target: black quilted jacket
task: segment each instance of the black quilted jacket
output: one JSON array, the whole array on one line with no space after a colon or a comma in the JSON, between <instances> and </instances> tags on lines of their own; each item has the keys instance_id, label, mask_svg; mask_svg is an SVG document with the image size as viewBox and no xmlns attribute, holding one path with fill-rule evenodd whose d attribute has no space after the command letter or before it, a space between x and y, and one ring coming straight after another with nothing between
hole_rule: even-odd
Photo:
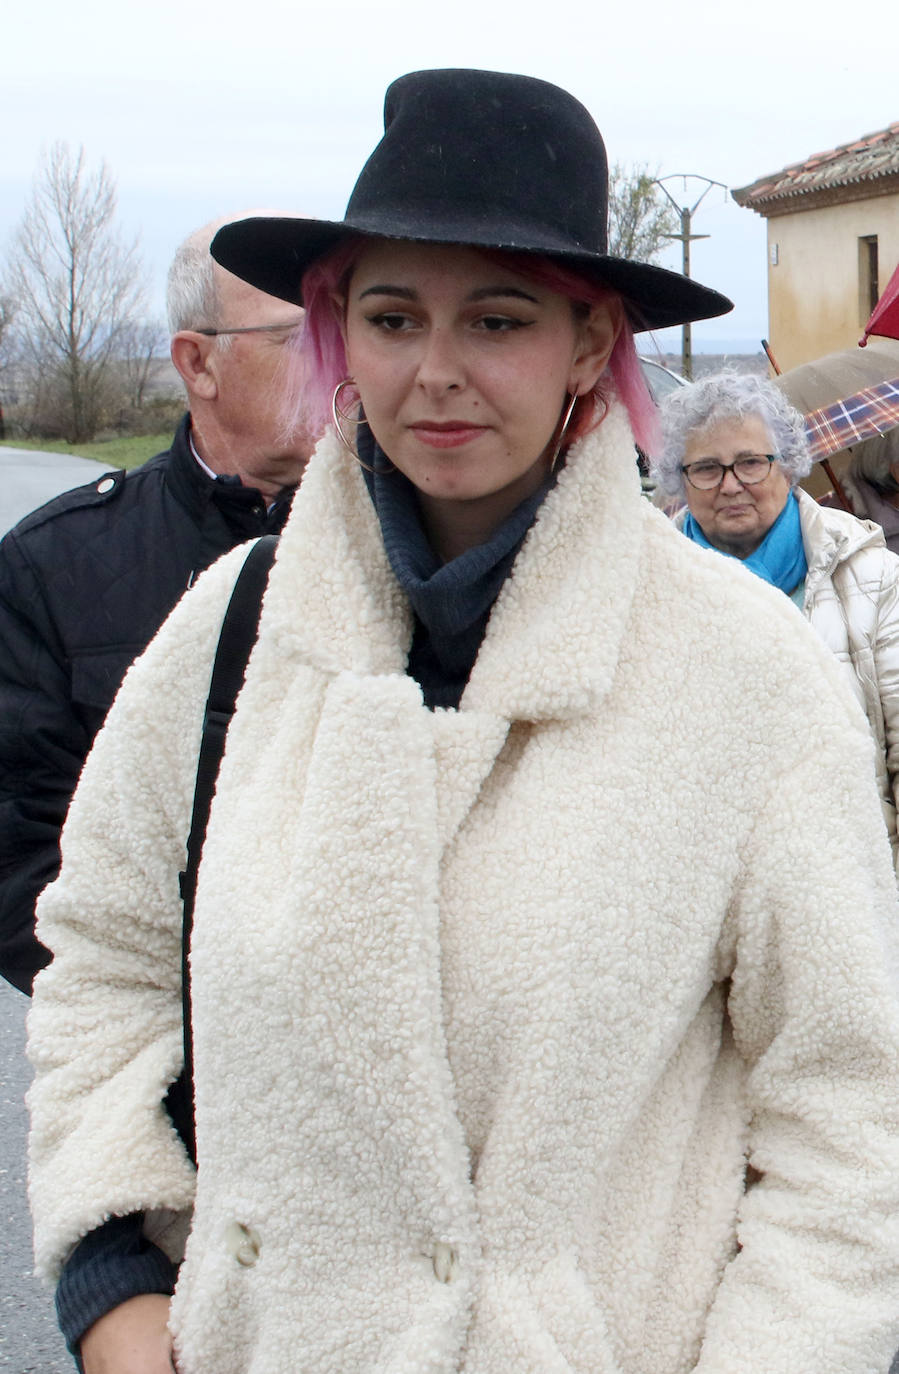
<instances>
[{"instance_id":1,"label":"black quilted jacket","mask_svg":"<svg viewBox=\"0 0 899 1374\"><path fill-rule=\"evenodd\" d=\"M115 472L58 497L24 519L0 543L0 974L23 991L30 992L34 975L51 958L33 934L35 899L59 868L58 836L84 760L130 662L142 651L195 575L235 545L260 534L278 531L286 518L291 492L285 492L269 513L260 494L233 481L208 478L189 452L189 417L184 418L171 448L130 473Z\"/></svg>"}]
</instances>

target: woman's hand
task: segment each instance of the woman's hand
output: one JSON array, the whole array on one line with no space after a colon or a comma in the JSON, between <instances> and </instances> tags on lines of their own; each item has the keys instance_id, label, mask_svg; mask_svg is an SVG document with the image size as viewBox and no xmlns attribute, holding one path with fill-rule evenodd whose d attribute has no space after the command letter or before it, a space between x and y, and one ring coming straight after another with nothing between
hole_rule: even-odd
<instances>
[{"instance_id":1,"label":"woman's hand","mask_svg":"<svg viewBox=\"0 0 899 1374\"><path fill-rule=\"evenodd\" d=\"M130 1299L109 1311L89 1328L79 1344L85 1374L170 1374L176 1369L172 1352L172 1341L167 1326L170 1298L159 1294L144 1294Z\"/></svg>"}]
</instances>

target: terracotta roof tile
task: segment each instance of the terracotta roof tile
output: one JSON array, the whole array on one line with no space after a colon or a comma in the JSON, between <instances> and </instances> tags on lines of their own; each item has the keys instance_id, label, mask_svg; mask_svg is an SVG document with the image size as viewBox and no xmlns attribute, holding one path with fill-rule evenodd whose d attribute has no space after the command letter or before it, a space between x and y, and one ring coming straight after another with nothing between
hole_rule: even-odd
<instances>
[{"instance_id":1,"label":"terracotta roof tile","mask_svg":"<svg viewBox=\"0 0 899 1374\"><path fill-rule=\"evenodd\" d=\"M813 154L804 161L758 179L752 184L732 191L733 198L742 206L762 211L773 204L788 199L899 175L899 120L887 127L826 152Z\"/></svg>"}]
</instances>

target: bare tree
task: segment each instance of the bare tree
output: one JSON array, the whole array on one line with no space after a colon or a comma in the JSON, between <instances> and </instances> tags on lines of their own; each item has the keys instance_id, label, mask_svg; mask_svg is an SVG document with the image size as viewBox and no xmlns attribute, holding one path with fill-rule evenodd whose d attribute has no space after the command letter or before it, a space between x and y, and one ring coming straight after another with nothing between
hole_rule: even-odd
<instances>
[{"instance_id":1,"label":"bare tree","mask_svg":"<svg viewBox=\"0 0 899 1374\"><path fill-rule=\"evenodd\" d=\"M0 352L8 345L11 327L16 314L16 306L11 297L0 295Z\"/></svg>"},{"instance_id":2,"label":"bare tree","mask_svg":"<svg viewBox=\"0 0 899 1374\"><path fill-rule=\"evenodd\" d=\"M15 358L13 337L11 328L15 315L15 303L8 297L0 296L0 440L6 439L6 424L4 407L9 401L8 390Z\"/></svg>"},{"instance_id":3,"label":"bare tree","mask_svg":"<svg viewBox=\"0 0 899 1374\"><path fill-rule=\"evenodd\" d=\"M0 294L0 378L8 366L14 353L15 343L13 328L17 309L15 301L10 296Z\"/></svg>"},{"instance_id":4,"label":"bare tree","mask_svg":"<svg viewBox=\"0 0 899 1374\"><path fill-rule=\"evenodd\" d=\"M129 405L136 410L142 409L147 394L147 390L159 358L167 351L168 333L159 322L132 322L121 330L118 345L118 355L123 389Z\"/></svg>"},{"instance_id":5,"label":"bare tree","mask_svg":"<svg viewBox=\"0 0 899 1374\"><path fill-rule=\"evenodd\" d=\"M59 428L72 443L90 438L99 427L115 370L116 354L123 331L131 325L143 307L143 280L135 244L125 244L115 229L116 192L114 183L104 163L93 173L86 168L83 147L75 153L63 142L54 143L35 179L31 196L13 243L5 288L18 304L18 329L32 372L34 387L60 407ZM50 377L38 370L50 368Z\"/></svg>"},{"instance_id":6,"label":"bare tree","mask_svg":"<svg viewBox=\"0 0 899 1374\"><path fill-rule=\"evenodd\" d=\"M679 227L673 209L665 200L645 164L629 169L617 162L610 172L609 187L609 253L647 263L655 261L666 244L668 236L677 233Z\"/></svg>"}]
</instances>

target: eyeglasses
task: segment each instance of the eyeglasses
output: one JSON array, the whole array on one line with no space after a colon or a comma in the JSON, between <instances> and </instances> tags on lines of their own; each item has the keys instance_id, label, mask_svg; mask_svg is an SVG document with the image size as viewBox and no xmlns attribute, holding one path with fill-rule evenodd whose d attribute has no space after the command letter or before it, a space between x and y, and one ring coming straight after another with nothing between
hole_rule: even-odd
<instances>
[{"instance_id":1,"label":"eyeglasses","mask_svg":"<svg viewBox=\"0 0 899 1374\"><path fill-rule=\"evenodd\" d=\"M710 490L718 487L722 482L726 472L732 472L742 486L750 486L759 484L767 478L772 463L777 459L778 455L766 454L745 454L732 463L726 464L714 459L705 459L683 466L681 470L691 486L699 490Z\"/></svg>"},{"instance_id":2,"label":"eyeglasses","mask_svg":"<svg viewBox=\"0 0 899 1374\"><path fill-rule=\"evenodd\" d=\"M211 328L199 328L193 332L209 337L250 333L262 333L294 330L302 324L302 318L292 322L221 329Z\"/></svg>"}]
</instances>

